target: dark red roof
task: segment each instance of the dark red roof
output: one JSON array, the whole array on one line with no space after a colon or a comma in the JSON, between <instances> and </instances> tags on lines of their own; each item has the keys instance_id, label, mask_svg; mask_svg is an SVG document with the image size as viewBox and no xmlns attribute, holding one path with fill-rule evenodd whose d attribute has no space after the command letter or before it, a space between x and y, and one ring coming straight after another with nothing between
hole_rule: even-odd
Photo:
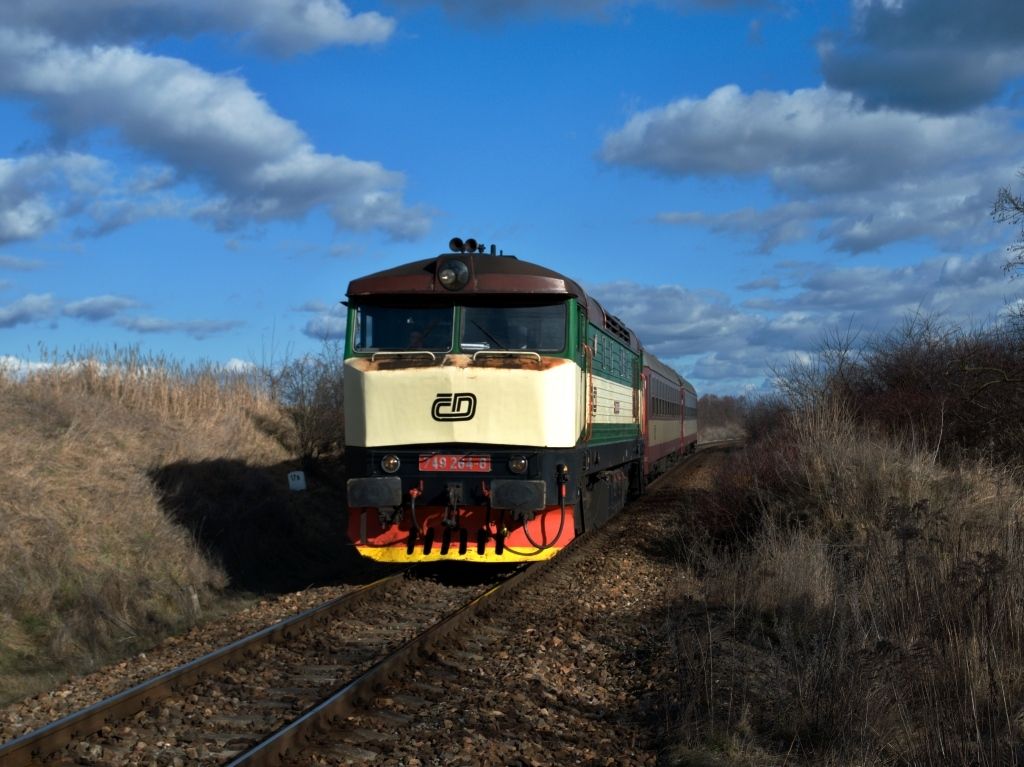
<instances>
[{"instance_id":1,"label":"dark red roof","mask_svg":"<svg viewBox=\"0 0 1024 767\"><path fill-rule=\"evenodd\" d=\"M437 295L498 293L505 294L558 294L581 297L585 296L583 289L574 281L552 270L509 256L496 256L458 253L442 255L436 258L410 263L353 280L350 284L347 293L350 298L380 294L432 294ZM470 274L469 283L459 291L448 291L435 278L438 265L449 260L460 260L469 267Z\"/></svg>"}]
</instances>

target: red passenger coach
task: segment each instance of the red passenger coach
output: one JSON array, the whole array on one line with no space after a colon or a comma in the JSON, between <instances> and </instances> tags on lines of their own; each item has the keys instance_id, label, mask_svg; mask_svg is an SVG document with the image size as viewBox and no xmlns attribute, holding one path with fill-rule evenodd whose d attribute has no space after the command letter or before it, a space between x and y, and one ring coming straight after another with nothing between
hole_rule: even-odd
<instances>
[{"instance_id":1,"label":"red passenger coach","mask_svg":"<svg viewBox=\"0 0 1024 767\"><path fill-rule=\"evenodd\" d=\"M696 393L692 385L672 369L645 351L643 358L643 379L645 408L643 422L643 434L645 446L644 463L644 473L649 476L660 474L682 455L695 449L697 440Z\"/></svg>"}]
</instances>

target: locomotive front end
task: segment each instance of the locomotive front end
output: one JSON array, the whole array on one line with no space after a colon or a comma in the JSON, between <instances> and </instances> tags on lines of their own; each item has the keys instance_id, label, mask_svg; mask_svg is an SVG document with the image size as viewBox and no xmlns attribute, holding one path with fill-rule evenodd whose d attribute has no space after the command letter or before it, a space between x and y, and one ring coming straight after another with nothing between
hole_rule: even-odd
<instances>
[{"instance_id":1,"label":"locomotive front end","mask_svg":"<svg viewBox=\"0 0 1024 767\"><path fill-rule=\"evenodd\" d=\"M575 511L581 459L577 444L586 419L586 379L579 358L578 286L555 273L507 256L485 255L454 240L452 253L366 277L350 284L345 373L346 458L348 473L348 534L363 555L382 561L417 561L455 558L470 561L510 561L551 557L576 535Z\"/></svg>"}]
</instances>

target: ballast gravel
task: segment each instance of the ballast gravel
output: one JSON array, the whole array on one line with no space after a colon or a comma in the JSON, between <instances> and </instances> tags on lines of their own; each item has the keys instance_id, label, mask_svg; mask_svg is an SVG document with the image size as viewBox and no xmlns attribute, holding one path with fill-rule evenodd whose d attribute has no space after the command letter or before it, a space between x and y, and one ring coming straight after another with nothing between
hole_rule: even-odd
<instances>
[{"instance_id":1,"label":"ballast gravel","mask_svg":"<svg viewBox=\"0 0 1024 767\"><path fill-rule=\"evenodd\" d=\"M229 616L203 624L182 635L169 638L153 649L89 674L72 678L50 691L41 693L0 709L0 744L34 730L215 650L228 643L253 633L281 620L347 593L354 587L346 585L314 588L264 599Z\"/></svg>"}]
</instances>

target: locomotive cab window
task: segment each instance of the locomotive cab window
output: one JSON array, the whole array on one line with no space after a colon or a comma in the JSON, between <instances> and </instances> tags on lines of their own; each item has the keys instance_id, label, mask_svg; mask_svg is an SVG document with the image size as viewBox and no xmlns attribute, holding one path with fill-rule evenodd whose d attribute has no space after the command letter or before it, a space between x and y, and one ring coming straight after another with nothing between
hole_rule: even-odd
<instances>
[{"instance_id":1,"label":"locomotive cab window","mask_svg":"<svg viewBox=\"0 0 1024 767\"><path fill-rule=\"evenodd\" d=\"M460 347L465 352L484 350L526 350L542 352L557 352L564 349L566 341L567 303L561 302L556 304L547 304L520 306L467 306L462 309Z\"/></svg>"},{"instance_id":2,"label":"locomotive cab window","mask_svg":"<svg viewBox=\"0 0 1024 767\"><path fill-rule=\"evenodd\" d=\"M419 350L443 352L451 349L454 308L450 306L432 306L428 307L404 306L358 305L353 310L353 349L358 352Z\"/></svg>"}]
</instances>

